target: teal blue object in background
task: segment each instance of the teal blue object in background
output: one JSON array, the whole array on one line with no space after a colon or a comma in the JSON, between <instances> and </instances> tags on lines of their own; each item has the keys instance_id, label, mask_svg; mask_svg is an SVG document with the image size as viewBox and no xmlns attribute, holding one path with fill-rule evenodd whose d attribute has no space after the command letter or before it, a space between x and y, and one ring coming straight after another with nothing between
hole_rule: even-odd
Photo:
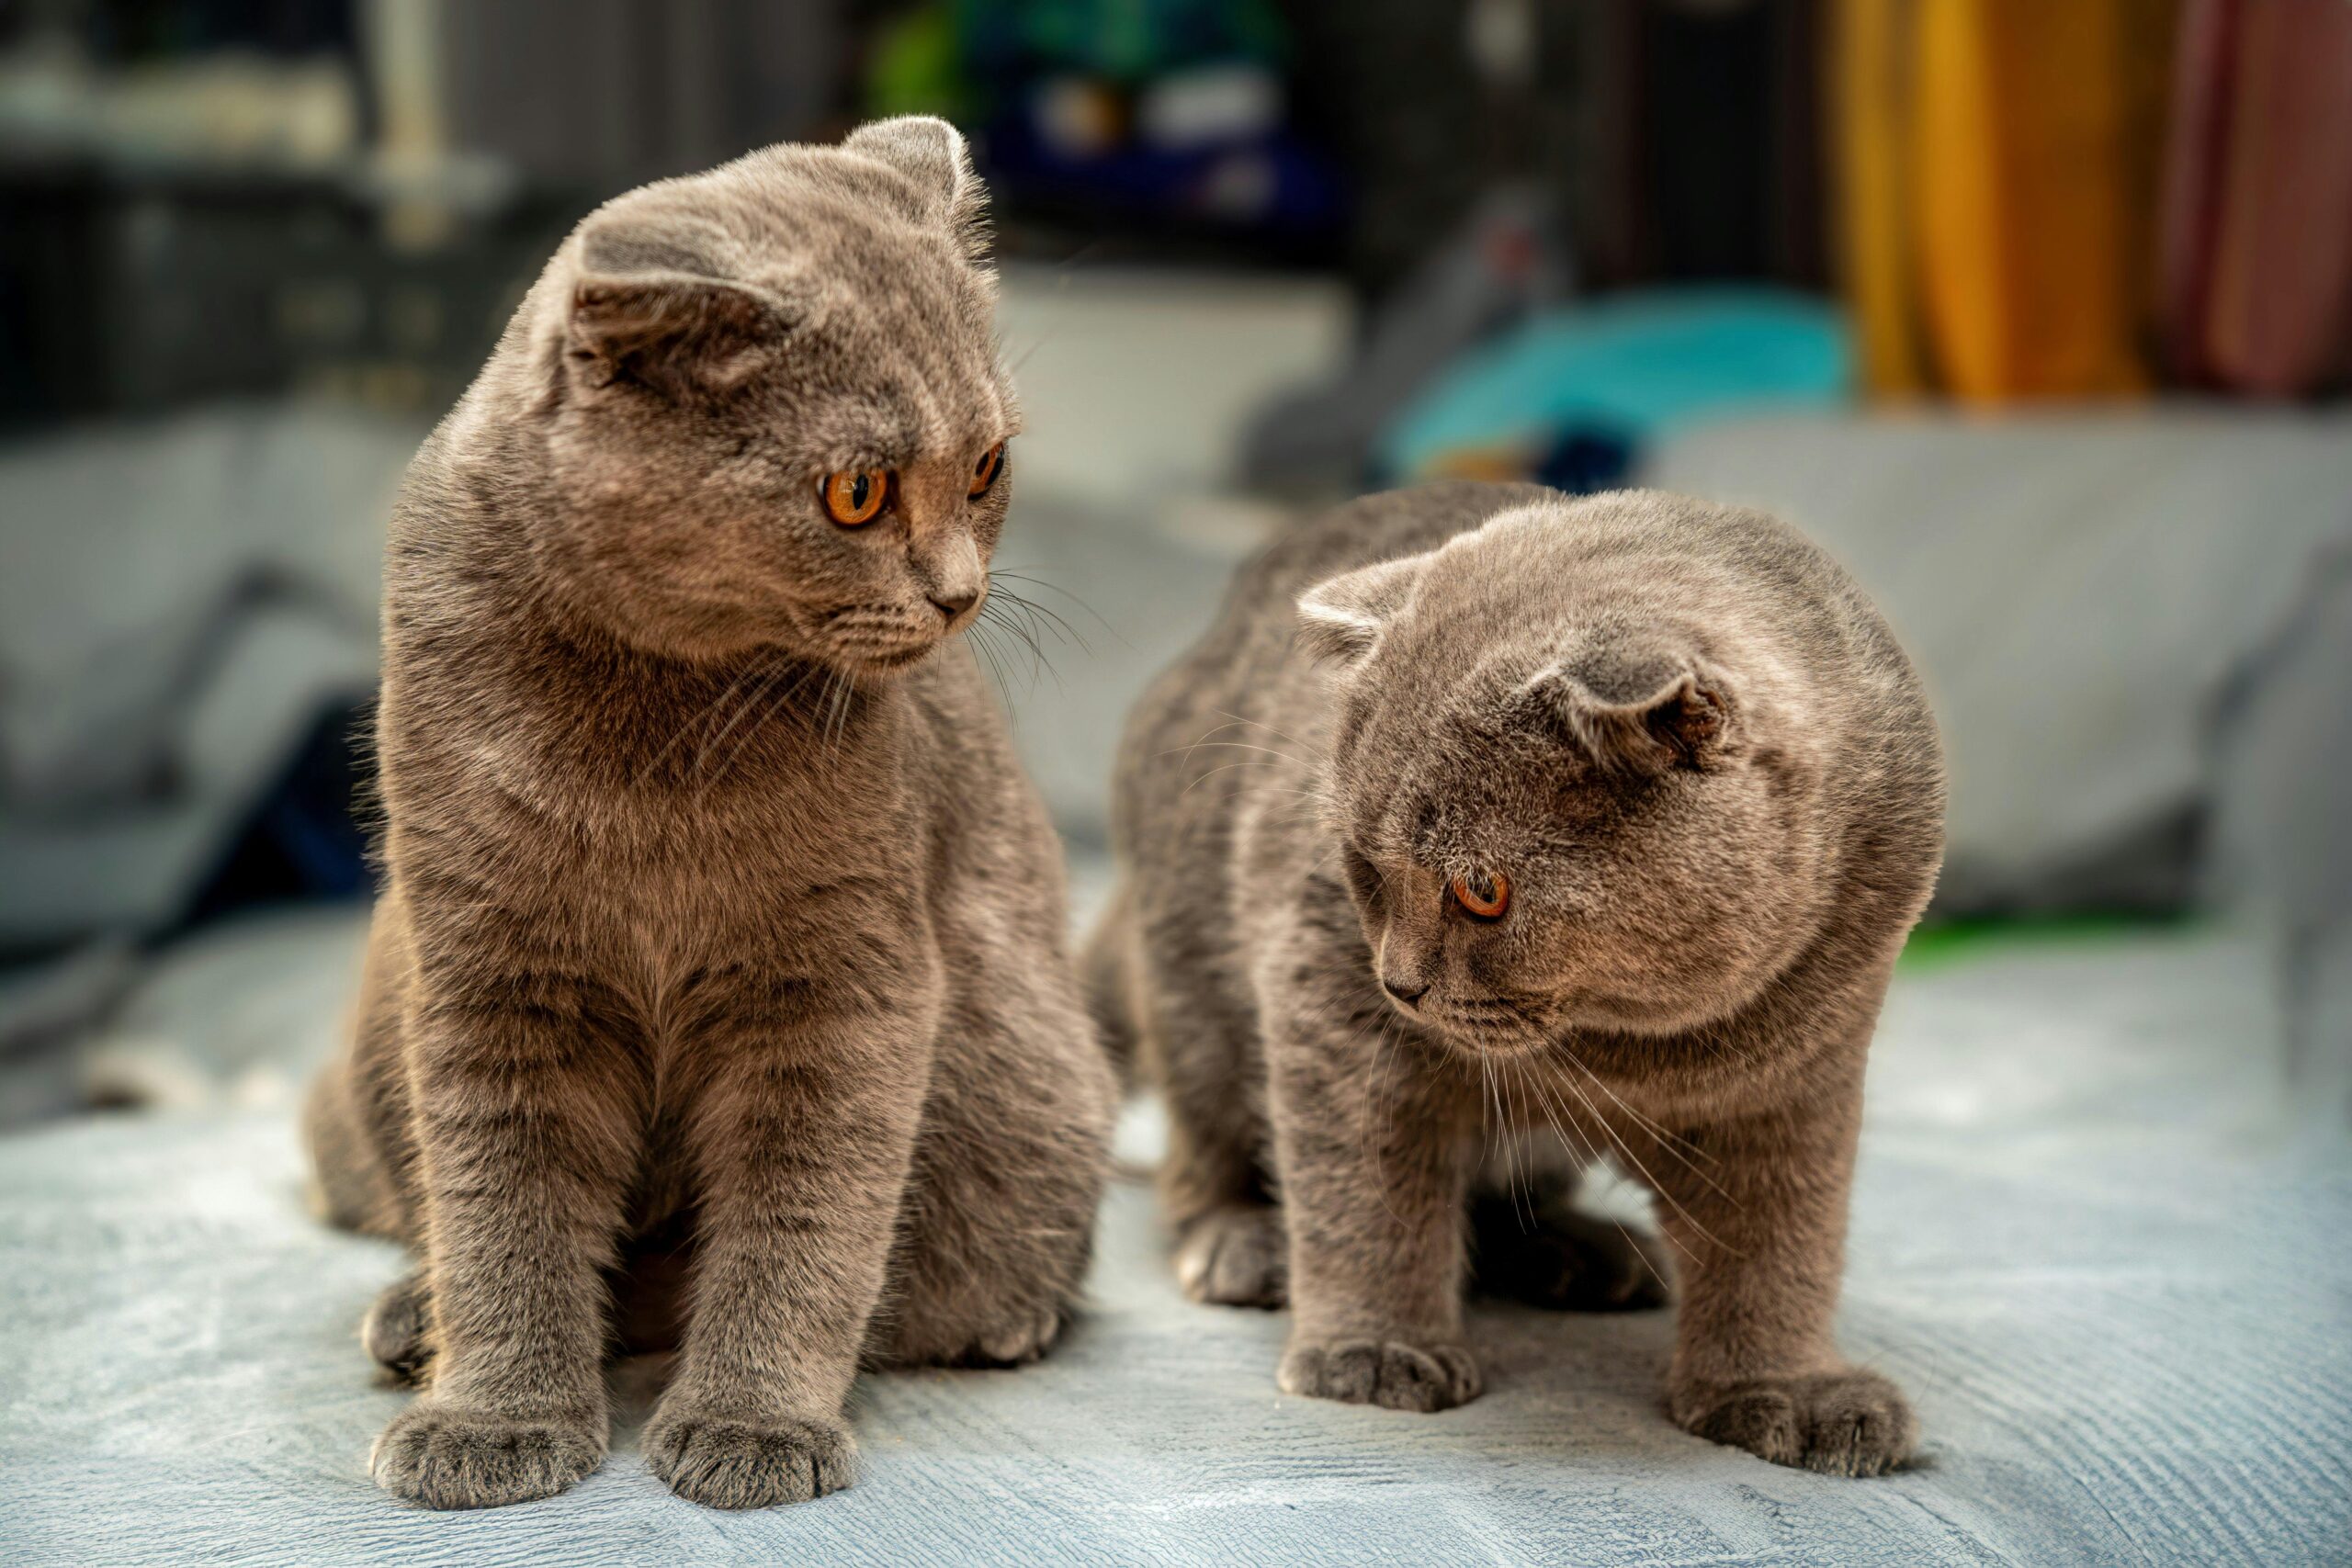
<instances>
[{"instance_id":1,"label":"teal blue object in background","mask_svg":"<svg viewBox=\"0 0 2352 1568\"><path fill-rule=\"evenodd\" d=\"M1507 449L1537 456L1583 431L1640 447L1663 432L1702 419L1767 406L1815 406L1846 401L1852 390L1850 333L1836 307L1809 296L1757 288L1685 288L1614 296L1541 316L1464 356L1408 404L1383 436L1375 456L1383 477L1393 481L1426 473L1451 453Z\"/></svg>"}]
</instances>

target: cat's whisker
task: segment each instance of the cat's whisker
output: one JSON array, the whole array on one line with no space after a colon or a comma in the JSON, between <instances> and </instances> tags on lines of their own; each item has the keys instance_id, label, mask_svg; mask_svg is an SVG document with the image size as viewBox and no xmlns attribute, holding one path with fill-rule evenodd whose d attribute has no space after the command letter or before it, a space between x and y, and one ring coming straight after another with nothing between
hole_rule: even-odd
<instances>
[{"instance_id":1,"label":"cat's whisker","mask_svg":"<svg viewBox=\"0 0 2352 1568\"><path fill-rule=\"evenodd\" d=\"M698 793L706 792L714 781L724 774L756 738L760 731L782 708L790 696L788 691L781 700L771 701L770 697L782 674L780 671L769 678L752 696L746 707L765 706L757 718L745 727L725 758L705 776ZM696 763L698 773L711 750L716 749L718 742L714 741Z\"/></svg>"},{"instance_id":2,"label":"cat's whisker","mask_svg":"<svg viewBox=\"0 0 2352 1568\"><path fill-rule=\"evenodd\" d=\"M984 608L992 605L1000 616L1011 624L1017 623L1028 636L1037 640L1042 649L1043 638L1050 637L1058 643L1075 643L1090 656L1092 650L1065 620L1035 604L1011 589L1001 585L992 574L990 581L990 592L984 603Z\"/></svg>"},{"instance_id":3,"label":"cat's whisker","mask_svg":"<svg viewBox=\"0 0 2352 1568\"><path fill-rule=\"evenodd\" d=\"M1571 1079L1563 1078L1560 1083L1578 1099L1592 1119L1620 1154L1633 1165L1634 1171L1657 1197L1666 1202L1682 1221L1710 1244L1736 1257L1745 1255L1722 1241L1696 1219L1649 1170L1633 1151L1628 1141L1618 1134L1596 1106Z\"/></svg>"},{"instance_id":4,"label":"cat's whisker","mask_svg":"<svg viewBox=\"0 0 2352 1568\"><path fill-rule=\"evenodd\" d=\"M1082 651L1091 655L1093 651L1085 639L1067 619L1049 608L1039 604L1009 589L1001 589L996 592L1002 599L1029 617L1033 617L1033 624L1042 623L1041 630L1049 629L1058 639L1076 643Z\"/></svg>"},{"instance_id":5,"label":"cat's whisker","mask_svg":"<svg viewBox=\"0 0 2352 1568\"><path fill-rule=\"evenodd\" d=\"M1032 661L1031 682L1033 688L1037 675L1043 673L1053 677L1058 692L1063 690L1058 673L1046 655L1037 633L1029 626L1011 616L992 597L983 602L978 619L1017 639L1028 649Z\"/></svg>"},{"instance_id":6,"label":"cat's whisker","mask_svg":"<svg viewBox=\"0 0 2352 1568\"><path fill-rule=\"evenodd\" d=\"M1589 1145L1574 1137L1561 1122L1561 1113L1533 1070L1521 1064L1519 1068L1554 1132L1572 1156L1582 1161L1577 1180L1583 1181L1590 1170L1602 1165L1601 1156ZM1622 1221L1612 1214L1605 1216L1664 1292L1671 1290L1671 1285ZM1675 1246L1670 1235L1664 1239Z\"/></svg>"},{"instance_id":7,"label":"cat's whisker","mask_svg":"<svg viewBox=\"0 0 2352 1568\"><path fill-rule=\"evenodd\" d=\"M747 666L733 676L720 691L679 726L666 743L640 768L634 782L641 786L657 768L685 739L687 735L702 726L747 682L759 676L770 664L771 660L761 660Z\"/></svg>"},{"instance_id":8,"label":"cat's whisker","mask_svg":"<svg viewBox=\"0 0 2352 1568\"><path fill-rule=\"evenodd\" d=\"M995 650L983 637L984 627L977 622L968 629L967 643L977 668L984 663L989 676L997 690L1001 706L1007 716L1008 722L1017 733L1018 716L1003 671Z\"/></svg>"},{"instance_id":9,"label":"cat's whisker","mask_svg":"<svg viewBox=\"0 0 2352 1568\"><path fill-rule=\"evenodd\" d=\"M1062 596L1096 621L1113 638L1132 650L1132 647L1113 624L1082 597L1050 581L1015 571L992 571L992 577L1002 577L1027 583Z\"/></svg>"},{"instance_id":10,"label":"cat's whisker","mask_svg":"<svg viewBox=\"0 0 2352 1568\"><path fill-rule=\"evenodd\" d=\"M838 756L841 745L847 736L849 723L856 695L854 677L843 671L834 718L829 726L829 746Z\"/></svg>"},{"instance_id":11,"label":"cat's whisker","mask_svg":"<svg viewBox=\"0 0 2352 1568\"><path fill-rule=\"evenodd\" d=\"M696 794L707 791L713 777L725 771L723 766L714 772L707 771L711 756L760 705L782 677L784 667L778 666L753 686L721 730L697 751L692 769L700 781ZM759 727L755 722L743 735L726 760L730 763Z\"/></svg>"},{"instance_id":12,"label":"cat's whisker","mask_svg":"<svg viewBox=\"0 0 2352 1568\"><path fill-rule=\"evenodd\" d=\"M1579 1071L1626 1114L1637 1127L1659 1142L1661 1147L1690 1165L1692 1155L1710 1164L1714 1163L1713 1156L1694 1144L1649 1119L1617 1095L1600 1077L1576 1056L1571 1049L1563 1044L1560 1055ZM1692 1171L1729 1201L1730 1195L1692 1164Z\"/></svg>"},{"instance_id":13,"label":"cat's whisker","mask_svg":"<svg viewBox=\"0 0 2352 1568\"><path fill-rule=\"evenodd\" d=\"M1506 1154L1506 1179L1510 1192L1516 1196L1522 1190L1517 1167L1521 1146L1522 1130L1530 1122L1517 1090L1522 1089L1521 1075L1517 1063L1505 1058L1500 1075L1511 1110L1511 1133ZM1534 1155L1532 1150L1526 1153L1530 1174L1525 1190L1525 1212L1521 1223L1523 1235L1535 1227L1534 1199L1532 1187ZM1512 1205L1515 1217L1520 1214L1520 1204L1515 1201Z\"/></svg>"}]
</instances>

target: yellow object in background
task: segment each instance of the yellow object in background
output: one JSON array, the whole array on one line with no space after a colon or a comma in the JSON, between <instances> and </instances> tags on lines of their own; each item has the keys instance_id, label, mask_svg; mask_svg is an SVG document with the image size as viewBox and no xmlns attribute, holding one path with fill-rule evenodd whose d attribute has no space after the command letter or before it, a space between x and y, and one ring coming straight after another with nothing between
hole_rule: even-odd
<instances>
[{"instance_id":1,"label":"yellow object in background","mask_svg":"<svg viewBox=\"0 0 2352 1568\"><path fill-rule=\"evenodd\" d=\"M1839 193L1835 207L1842 285L1854 314L1862 386L1874 396L1898 396L1922 392L1929 384L1921 333L1909 164L1916 0L1835 0L1827 69L1833 96L1834 162Z\"/></svg>"},{"instance_id":2,"label":"yellow object in background","mask_svg":"<svg viewBox=\"0 0 2352 1568\"><path fill-rule=\"evenodd\" d=\"M1910 164L1920 292L1937 378L1957 397L1978 401L2111 396L2143 389L2148 381L2139 350L2152 237L2145 185L2154 162L2143 141L2156 134L2144 103L2147 51L2167 47L2169 27L2152 27L2146 0L1918 0L1914 40L1917 102Z\"/></svg>"}]
</instances>

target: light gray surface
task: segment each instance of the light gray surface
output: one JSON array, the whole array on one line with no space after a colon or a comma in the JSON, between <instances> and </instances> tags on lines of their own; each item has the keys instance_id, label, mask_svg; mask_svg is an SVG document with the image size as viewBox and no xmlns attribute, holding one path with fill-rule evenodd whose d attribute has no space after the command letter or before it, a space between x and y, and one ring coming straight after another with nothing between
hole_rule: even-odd
<instances>
[{"instance_id":1,"label":"light gray surface","mask_svg":"<svg viewBox=\"0 0 2352 1568\"><path fill-rule=\"evenodd\" d=\"M1779 512L1832 551L1875 598L1920 668L1938 709L1951 769L1949 861L1939 898L1944 908L2164 906L2190 893L2192 842L2180 829L2213 788L2206 736L2225 677L2276 635L2328 547L2352 539L2352 416L2335 411L2169 403L1991 416L1952 412L1794 413L1725 421L1668 440L1645 467L1644 482ZM2335 685L2336 705L2352 702L2352 673Z\"/></svg>"},{"instance_id":2,"label":"light gray surface","mask_svg":"<svg viewBox=\"0 0 2352 1568\"><path fill-rule=\"evenodd\" d=\"M1657 1409L1670 1322L1481 1311L1488 1393L1465 1409L1427 1418L1290 1399L1272 1388L1282 1318L1183 1303L1170 1281L1147 1192L1123 1184L1108 1208L1090 1317L1038 1368L866 1379L856 1400L864 1479L840 1496L768 1514L715 1515L668 1497L623 1437L604 1470L564 1497L492 1513L441 1517L394 1506L366 1480L366 1446L402 1396L371 1388L352 1326L397 1262L391 1248L320 1231L300 1212L298 1157L284 1111L81 1121L0 1142L0 1303L13 1342L0 1367L0 1560L14 1564L531 1564L799 1562L1861 1563L2342 1562L2352 1523L2352 1165L2338 1144L2285 1142L2284 1068L2259 953L2226 937L2202 935L1996 948L1905 970L1875 1054L1844 1329L1848 1346L1910 1387L1928 1433L1920 1467L1876 1483L1785 1472L1672 1431Z\"/></svg>"},{"instance_id":3,"label":"light gray surface","mask_svg":"<svg viewBox=\"0 0 2352 1568\"><path fill-rule=\"evenodd\" d=\"M0 943L26 943L142 929L173 917L223 849L226 838L325 709L372 691L382 519L424 424L301 405L226 405L164 420L96 428L0 449Z\"/></svg>"}]
</instances>

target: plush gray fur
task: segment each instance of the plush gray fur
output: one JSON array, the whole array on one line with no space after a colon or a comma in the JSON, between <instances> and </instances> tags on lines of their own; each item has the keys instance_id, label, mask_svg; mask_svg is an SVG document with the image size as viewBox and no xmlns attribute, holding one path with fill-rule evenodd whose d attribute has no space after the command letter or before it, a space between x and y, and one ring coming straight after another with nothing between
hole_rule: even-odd
<instances>
[{"instance_id":1,"label":"plush gray fur","mask_svg":"<svg viewBox=\"0 0 2352 1568\"><path fill-rule=\"evenodd\" d=\"M1607 1155L1654 1188L1683 1301L1668 1393L1674 1420L1776 1461L1866 1474L1902 1461L1915 1426L1897 1389L1839 1359L1831 1336L1866 1049L1894 957L1928 897L1940 857L1943 782L1936 730L1906 658L1850 579L1793 530L1762 515L1642 491L1573 500L1539 489L1454 483L1363 500L1285 537L1240 572L1218 624L1141 702L1120 758L1115 824L1125 879L1088 958L1098 1010L1167 1094L1172 1132L1163 1179L1183 1283L1199 1299L1293 1308L1280 1386L1294 1393L1430 1411L1476 1396L1481 1378L1461 1316L1465 1281L1565 1305L1633 1305L1662 1296L1665 1272L1640 1245L1569 1210L1561 1174ZM1483 899L1499 874L1512 895L1500 919L1480 921L1448 889L1458 875ZM1532 1135L1558 1155L1533 1182L1519 1166Z\"/></svg>"},{"instance_id":2,"label":"plush gray fur","mask_svg":"<svg viewBox=\"0 0 2352 1568\"><path fill-rule=\"evenodd\" d=\"M838 148L784 146L618 197L581 224L529 293L480 378L412 466L387 555L380 746L389 882L377 911L356 1040L314 1092L309 1130L325 1210L336 1222L414 1244L422 1267L385 1293L363 1335L379 1361L427 1385L376 1445L373 1473L389 1492L437 1507L506 1504L559 1491L602 1461L609 1426L601 1366L613 1345L679 1342L678 1366L644 1433L646 1459L679 1495L721 1507L806 1499L848 1483L854 1457L842 1406L860 1361L1018 1363L1043 1351L1070 1310L1088 1254L1114 1095L1067 959L1059 848L957 633L978 617L1012 479L968 496L981 456L1019 424L995 348L978 187L951 128L915 118L866 127ZM873 466L896 473L891 510L852 531L820 510L822 476Z\"/></svg>"}]
</instances>

